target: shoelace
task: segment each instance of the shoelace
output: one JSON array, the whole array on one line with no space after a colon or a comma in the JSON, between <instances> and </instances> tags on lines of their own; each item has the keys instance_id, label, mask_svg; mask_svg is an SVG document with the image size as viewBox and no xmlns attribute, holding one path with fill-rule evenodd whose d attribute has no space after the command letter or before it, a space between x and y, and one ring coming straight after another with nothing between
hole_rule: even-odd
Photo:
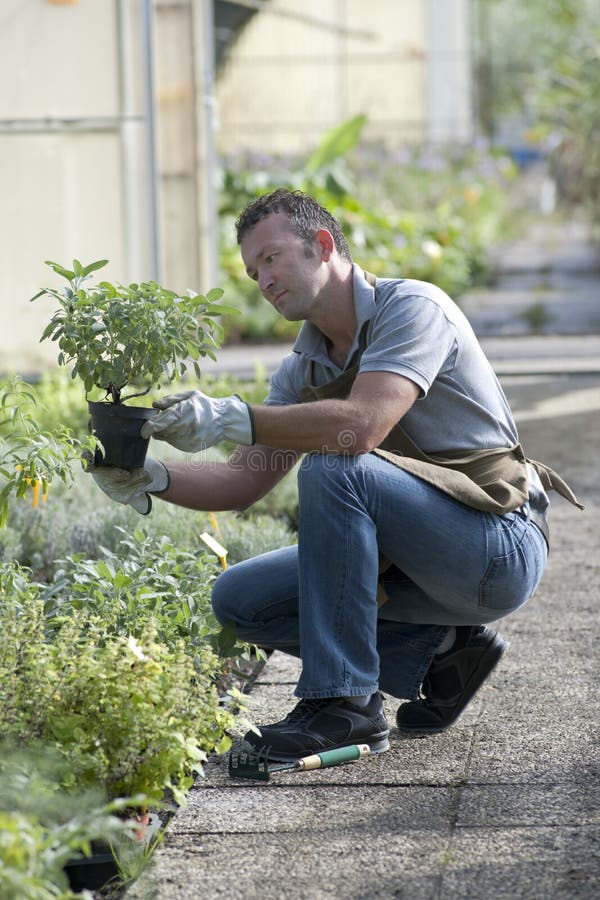
<instances>
[{"instance_id":1,"label":"shoelace","mask_svg":"<svg viewBox=\"0 0 600 900\"><path fill-rule=\"evenodd\" d=\"M318 712L322 707L331 703L331 699L302 699L286 717L284 721L289 724L298 724L310 718Z\"/></svg>"}]
</instances>

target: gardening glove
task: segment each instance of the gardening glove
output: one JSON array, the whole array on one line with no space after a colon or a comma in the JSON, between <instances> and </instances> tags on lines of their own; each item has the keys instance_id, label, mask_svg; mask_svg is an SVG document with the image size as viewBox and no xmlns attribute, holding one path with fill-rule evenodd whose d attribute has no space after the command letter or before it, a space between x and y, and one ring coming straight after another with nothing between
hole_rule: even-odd
<instances>
[{"instance_id":1,"label":"gardening glove","mask_svg":"<svg viewBox=\"0 0 600 900\"><path fill-rule=\"evenodd\" d=\"M254 424L250 407L237 396L222 398L211 398L200 391L195 390L168 396L154 402L153 406L162 412L144 423L141 432L143 438L153 437L159 440L163 440L180 450L188 452L200 451L217 443L222 440L228 440L238 444L250 445L254 443Z\"/></svg>"},{"instance_id":2,"label":"gardening glove","mask_svg":"<svg viewBox=\"0 0 600 900\"><path fill-rule=\"evenodd\" d=\"M143 467L130 470L109 466L88 466L87 471L90 471L95 482L110 499L121 504L132 506L137 512L143 515L148 515L152 507L151 493L164 491L168 488L170 481L168 470L160 461L151 458L147 458Z\"/></svg>"}]
</instances>

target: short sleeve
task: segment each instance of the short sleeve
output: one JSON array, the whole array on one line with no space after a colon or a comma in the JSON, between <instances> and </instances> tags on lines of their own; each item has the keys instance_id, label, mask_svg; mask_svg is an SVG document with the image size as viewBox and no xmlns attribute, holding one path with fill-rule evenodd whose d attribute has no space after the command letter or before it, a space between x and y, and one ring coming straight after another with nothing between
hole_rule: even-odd
<instances>
[{"instance_id":1,"label":"short sleeve","mask_svg":"<svg viewBox=\"0 0 600 900\"><path fill-rule=\"evenodd\" d=\"M361 358L360 372L385 371L392 372L405 376L417 384L425 396L440 372L448 372L454 365L458 344L455 326L447 317L438 303L427 296L392 294L379 308L372 322L367 346Z\"/></svg>"},{"instance_id":2,"label":"short sleeve","mask_svg":"<svg viewBox=\"0 0 600 900\"><path fill-rule=\"evenodd\" d=\"M284 357L279 366L271 376L269 392L264 402L265 405L288 405L300 402L300 373L299 368L303 359L297 354L293 353Z\"/></svg>"}]
</instances>

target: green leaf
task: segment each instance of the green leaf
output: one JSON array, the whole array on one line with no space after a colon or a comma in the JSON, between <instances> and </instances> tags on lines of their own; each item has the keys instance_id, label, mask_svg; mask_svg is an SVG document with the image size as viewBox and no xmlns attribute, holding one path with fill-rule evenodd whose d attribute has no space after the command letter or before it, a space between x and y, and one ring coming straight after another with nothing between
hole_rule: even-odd
<instances>
[{"instance_id":1,"label":"green leaf","mask_svg":"<svg viewBox=\"0 0 600 900\"><path fill-rule=\"evenodd\" d=\"M0 529L4 528L6 524L8 517L8 513L9 509L8 504L8 500L3 491L0 495Z\"/></svg>"},{"instance_id":2,"label":"green leaf","mask_svg":"<svg viewBox=\"0 0 600 900\"><path fill-rule=\"evenodd\" d=\"M83 275L87 275L94 271L98 270L108 264L109 260L103 259L91 263L86 266L84 266L82 271Z\"/></svg>"},{"instance_id":3,"label":"green leaf","mask_svg":"<svg viewBox=\"0 0 600 900\"><path fill-rule=\"evenodd\" d=\"M314 173L332 163L337 159L345 155L356 146L367 120L366 115L360 114L335 127L326 133L320 144L309 158L305 167L309 173Z\"/></svg>"},{"instance_id":4,"label":"green leaf","mask_svg":"<svg viewBox=\"0 0 600 900\"><path fill-rule=\"evenodd\" d=\"M55 328L55 322L51 321L44 330L40 339L40 342L48 338L53 332Z\"/></svg>"},{"instance_id":5,"label":"green leaf","mask_svg":"<svg viewBox=\"0 0 600 900\"><path fill-rule=\"evenodd\" d=\"M235 623L231 622L227 622L216 635L212 636L213 649L222 659L232 655L237 643L237 627Z\"/></svg>"},{"instance_id":6,"label":"green leaf","mask_svg":"<svg viewBox=\"0 0 600 900\"><path fill-rule=\"evenodd\" d=\"M240 310L237 308L229 305L223 304L212 304L208 306L206 312L211 315L236 315L240 314Z\"/></svg>"},{"instance_id":7,"label":"green leaf","mask_svg":"<svg viewBox=\"0 0 600 900\"><path fill-rule=\"evenodd\" d=\"M47 265L51 268L58 274L64 277L70 281L75 278L75 272L67 269L57 263L52 261L46 260L45 263Z\"/></svg>"}]
</instances>

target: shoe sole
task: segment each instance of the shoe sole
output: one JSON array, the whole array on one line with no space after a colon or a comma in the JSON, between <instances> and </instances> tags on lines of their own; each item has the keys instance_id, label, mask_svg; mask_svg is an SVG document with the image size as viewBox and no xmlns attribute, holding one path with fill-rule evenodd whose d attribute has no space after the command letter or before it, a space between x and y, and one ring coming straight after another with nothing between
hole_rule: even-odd
<instances>
[{"instance_id":1,"label":"shoe sole","mask_svg":"<svg viewBox=\"0 0 600 900\"><path fill-rule=\"evenodd\" d=\"M477 685L471 692L452 720L443 725L421 726L413 727L397 724L398 734L413 736L428 736L446 731L456 723L484 683L497 666L508 647L508 643L498 635L495 635L480 659L467 684L466 689L475 681Z\"/></svg>"},{"instance_id":2,"label":"shoe sole","mask_svg":"<svg viewBox=\"0 0 600 900\"><path fill-rule=\"evenodd\" d=\"M293 762L310 755L314 755L324 752L362 744L367 744L370 748L371 754L377 754L385 752L390 749L390 745L388 735L383 735L369 739L358 740L315 749L304 753L303 755L277 753L273 754L269 752L268 757L268 761L277 762Z\"/></svg>"}]
</instances>

